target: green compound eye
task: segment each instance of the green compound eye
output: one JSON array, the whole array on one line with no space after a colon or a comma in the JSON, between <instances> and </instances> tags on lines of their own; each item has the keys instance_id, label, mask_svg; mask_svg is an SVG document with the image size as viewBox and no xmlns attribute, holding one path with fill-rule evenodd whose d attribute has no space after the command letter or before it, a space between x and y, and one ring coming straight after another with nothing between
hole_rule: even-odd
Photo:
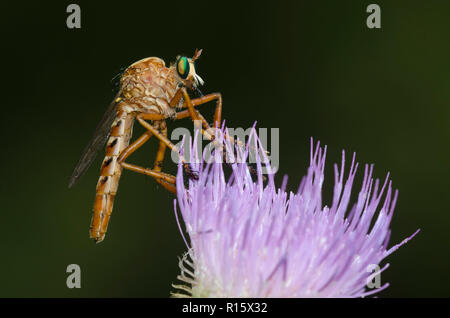
<instances>
[{"instance_id":1,"label":"green compound eye","mask_svg":"<svg viewBox=\"0 0 450 318\"><path fill-rule=\"evenodd\" d=\"M182 79L186 79L190 71L190 66L189 62L187 58L183 56L184 57L180 57L177 62L177 71L179 75Z\"/></svg>"}]
</instances>

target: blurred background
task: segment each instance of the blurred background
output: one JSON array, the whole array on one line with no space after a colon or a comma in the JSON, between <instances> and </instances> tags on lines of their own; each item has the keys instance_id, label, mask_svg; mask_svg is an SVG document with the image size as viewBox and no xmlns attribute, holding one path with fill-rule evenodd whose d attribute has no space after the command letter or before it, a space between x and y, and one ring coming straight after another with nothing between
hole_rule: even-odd
<instances>
[{"instance_id":1,"label":"blurred background","mask_svg":"<svg viewBox=\"0 0 450 318\"><path fill-rule=\"evenodd\" d=\"M195 67L206 83L202 93L222 92L224 102L223 116L231 127L250 127L256 120L260 128L280 127L280 167L277 181L285 174L289 175L288 189L296 190L309 162L310 136L328 146L324 204L329 204L334 181L332 163L340 162L341 150L356 152L359 163L375 163L375 176L383 179L390 170L394 187L401 191L392 224L391 247L420 228L419 235L387 259L391 266L381 276L392 285L378 297L448 297L450 280L449 232L450 128L450 3L442 1L375 1L381 8L381 29L367 29L366 22L368 1L238 1L128 1L118 2L76 1L81 7L81 29L67 29L66 24L68 1L1 4L2 68L2 128L0 239L0 297L167 297L179 271L177 259L185 250L173 213L174 197L149 178L127 171L123 173L106 239L97 245L87 237L102 153L82 180L71 189L67 188L68 178L112 97L110 80L120 69L146 56L158 56L170 64L179 53L191 56L197 47L205 50ZM130 161L148 166L153 163L157 143L152 140L131 157ZM81 266L81 289L67 289L66 284L66 266L73 263ZM169 123L169 128L193 126L187 121ZM212 104L201 109L208 116L213 116ZM175 171L168 155L165 165L168 171ZM136 125L135 136L144 131Z\"/></svg>"}]
</instances>

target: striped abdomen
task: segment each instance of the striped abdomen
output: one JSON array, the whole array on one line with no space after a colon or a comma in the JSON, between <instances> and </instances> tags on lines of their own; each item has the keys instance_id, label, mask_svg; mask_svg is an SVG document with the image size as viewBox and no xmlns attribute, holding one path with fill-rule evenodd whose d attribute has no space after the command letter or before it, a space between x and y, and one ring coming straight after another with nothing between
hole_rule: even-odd
<instances>
[{"instance_id":1,"label":"striped abdomen","mask_svg":"<svg viewBox=\"0 0 450 318\"><path fill-rule=\"evenodd\" d=\"M113 207L114 199L117 191L122 170L122 166L117 160L122 151L129 145L135 116L119 108L116 119L112 125L109 139L106 145L106 153L101 167L100 174L96 189L96 195L94 203L93 212L90 229L90 237L94 239L97 243L104 239L110 217Z\"/></svg>"}]
</instances>

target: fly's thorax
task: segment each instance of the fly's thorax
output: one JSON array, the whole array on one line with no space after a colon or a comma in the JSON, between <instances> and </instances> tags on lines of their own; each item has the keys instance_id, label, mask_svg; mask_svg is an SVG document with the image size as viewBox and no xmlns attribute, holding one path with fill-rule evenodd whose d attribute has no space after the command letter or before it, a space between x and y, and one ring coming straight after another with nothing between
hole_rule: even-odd
<instances>
[{"instance_id":1,"label":"fly's thorax","mask_svg":"<svg viewBox=\"0 0 450 318\"><path fill-rule=\"evenodd\" d=\"M175 110L169 104L176 92L179 81L173 69L166 67L164 61L158 58L150 57L139 61L133 64L125 70L121 80L121 87L122 93L127 102L134 104L138 107L140 111L147 112L155 112L163 114L169 117L175 115Z\"/></svg>"}]
</instances>

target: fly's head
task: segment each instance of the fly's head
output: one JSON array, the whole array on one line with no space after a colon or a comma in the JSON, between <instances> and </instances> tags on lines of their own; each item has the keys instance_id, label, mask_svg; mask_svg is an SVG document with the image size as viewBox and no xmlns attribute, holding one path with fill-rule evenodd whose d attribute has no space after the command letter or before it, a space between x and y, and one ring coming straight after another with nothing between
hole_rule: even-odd
<instances>
[{"instance_id":1,"label":"fly's head","mask_svg":"<svg viewBox=\"0 0 450 318\"><path fill-rule=\"evenodd\" d=\"M184 86L188 87L189 89L198 91L198 87L204 84L203 79L196 73L195 68L195 61L201 56L202 50L196 49L193 57L189 58L185 56L178 56L176 63L172 67L176 70L176 74L180 83Z\"/></svg>"}]
</instances>

